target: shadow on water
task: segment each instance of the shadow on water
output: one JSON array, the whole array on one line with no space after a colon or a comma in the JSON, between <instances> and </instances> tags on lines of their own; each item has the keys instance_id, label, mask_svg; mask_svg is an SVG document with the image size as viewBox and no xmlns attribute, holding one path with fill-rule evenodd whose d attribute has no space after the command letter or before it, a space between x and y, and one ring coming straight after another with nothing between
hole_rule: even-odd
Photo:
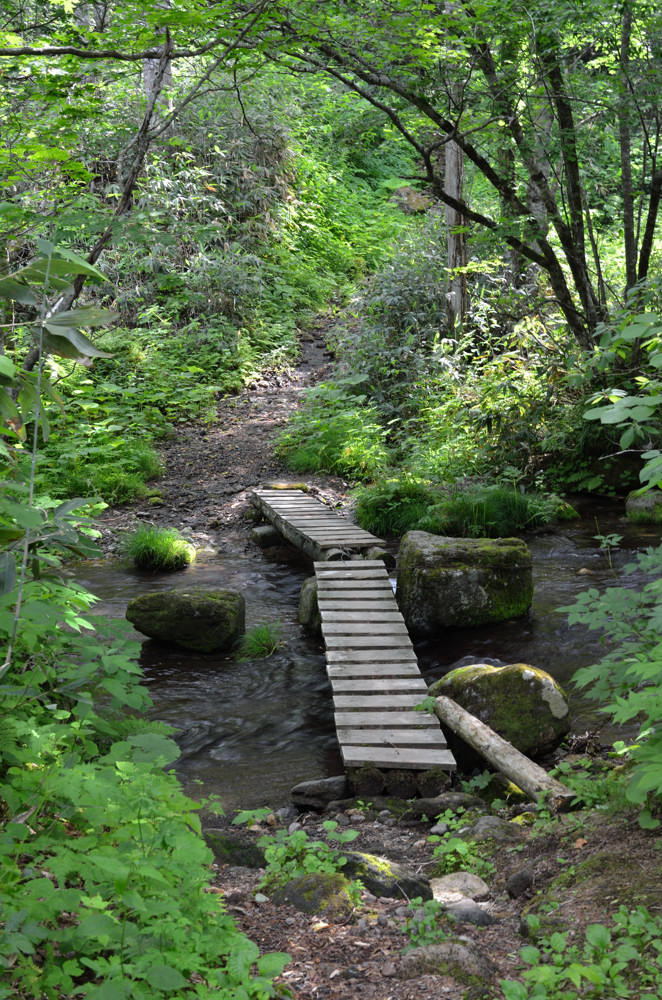
<instances>
[{"instance_id":1,"label":"shadow on water","mask_svg":"<svg viewBox=\"0 0 662 1000\"><path fill-rule=\"evenodd\" d=\"M294 784L312 777L340 773L342 765L335 736L330 690L322 647L304 636L298 622L299 592L304 579L313 573L309 564L293 558L291 550L281 550L276 561L238 556L207 559L178 574L146 574L127 570L117 563L91 564L79 568L76 579L101 599L94 610L112 617L123 617L129 600L143 593L197 586L234 589L245 594L247 628L267 622L281 624L285 647L266 659L240 662L229 656L199 654L145 639L140 660L154 705L148 714L175 727L182 755L174 766L186 790L196 797L217 793L226 808L285 803Z\"/></svg>"},{"instance_id":2,"label":"shadow on water","mask_svg":"<svg viewBox=\"0 0 662 1000\"><path fill-rule=\"evenodd\" d=\"M525 662L547 671L560 683L567 686L571 701L573 732L581 734L604 724L605 720L594 704L570 688L570 681L576 670L601 660L605 650L598 632L590 632L582 625L568 626L567 614L557 612L559 608L572 604L580 593L594 587L600 591L619 584L619 570L633 559L635 552L660 544L660 529L649 525L633 525L623 519L623 504L616 501L605 501L598 507L593 500L590 506L580 500L574 503L582 517L556 532L526 539L533 558L534 594L532 607L526 617L499 625L469 630L456 630L445 634L442 643L431 640L417 644L415 648L424 677L429 684L446 674L458 662L482 662L486 657L508 663ZM623 535L617 549L602 550L596 536ZM621 732L605 727L601 736L606 742L621 737ZM634 587L640 582L634 574L627 581Z\"/></svg>"},{"instance_id":3,"label":"shadow on water","mask_svg":"<svg viewBox=\"0 0 662 1000\"><path fill-rule=\"evenodd\" d=\"M149 716L175 726L182 755L175 767L187 791L197 797L216 792L227 809L285 803L295 782L342 772L342 764L335 737L330 689L321 645L306 639L297 620L300 587L313 568L290 548L283 548L253 559L244 556L208 557L178 574L140 574L111 563L80 566L76 579L99 597L98 612L123 618L128 600L143 593L195 585L239 590L246 597L247 625L280 622L285 642L284 649L263 660L239 662L227 656L202 655L145 640L140 659L154 704ZM545 669L566 685L577 668L599 660L603 651L599 637L580 626L568 627L567 616L556 611L589 587L603 589L615 583L619 567L630 561L634 552L659 543L661 531L621 521L622 505L608 502L601 507L582 508L582 518L558 532L528 539L534 562L534 602L528 617L494 627L447 632L440 641L428 640L415 646L422 672L429 683L445 674L457 661L479 662L487 658L508 662L526 662ZM601 724L595 705L572 695L573 731L580 734ZM618 551L612 551L611 562L596 540L596 533L624 535ZM617 732L603 730L603 739L617 738Z\"/></svg>"}]
</instances>

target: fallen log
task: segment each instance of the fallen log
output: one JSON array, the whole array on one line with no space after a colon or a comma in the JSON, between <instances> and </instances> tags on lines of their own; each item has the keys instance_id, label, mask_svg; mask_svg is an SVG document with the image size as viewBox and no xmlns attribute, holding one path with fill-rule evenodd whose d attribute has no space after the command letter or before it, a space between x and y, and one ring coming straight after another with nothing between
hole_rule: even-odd
<instances>
[{"instance_id":1,"label":"fallen log","mask_svg":"<svg viewBox=\"0 0 662 1000\"><path fill-rule=\"evenodd\" d=\"M542 800L554 812L567 812L577 797L575 793L559 782L549 776L545 770L533 762L485 724L448 697L440 696L435 701L434 712L443 724L447 726L485 759L490 764L536 801Z\"/></svg>"}]
</instances>

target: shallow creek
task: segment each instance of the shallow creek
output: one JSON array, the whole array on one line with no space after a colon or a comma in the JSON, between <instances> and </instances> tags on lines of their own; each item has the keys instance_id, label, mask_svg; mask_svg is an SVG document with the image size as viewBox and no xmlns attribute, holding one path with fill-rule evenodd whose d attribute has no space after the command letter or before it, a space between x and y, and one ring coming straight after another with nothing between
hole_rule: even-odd
<instances>
[{"instance_id":1,"label":"shallow creek","mask_svg":"<svg viewBox=\"0 0 662 1000\"><path fill-rule=\"evenodd\" d=\"M115 562L82 565L76 573L77 580L100 598L95 610L113 617L123 617L128 601L139 594L174 587L233 588L245 594L248 627L268 621L282 624L284 649L264 661L240 662L221 656L205 656L144 641L141 660L154 705L149 715L177 727L182 756L175 766L187 791L195 796L217 793L226 808L285 804L291 786L304 779L340 773L342 765L335 738L330 690L321 646L305 637L297 621L300 585L312 572L310 563L288 548L257 556L202 557L196 565L179 574L150 575L127 571ZM601 589L614 584L614 571L630 560L634 551L659 543L661 531L645 526L633 526L619 520L623 505L607 503L582 509L582 520L561 527L560 531L527 539L533 556L535 589L532 609L526 618L494 627L449 632L440 638L415 645L424 679L432 683L459 660L478 662L491 657L506 662L527 662L546 670L565 685L577 668L601 658L600 637L579 626L568 627L567 616L554 611L591 586ZM573 732L581 734L599 724L600 717L594 706L572 694ZM602 534L623 534L620 550L612 553L612 566L596 540L596 517ZM601 737L607 741L620 735L605 728Z\"/></svg>"}]
</instances>

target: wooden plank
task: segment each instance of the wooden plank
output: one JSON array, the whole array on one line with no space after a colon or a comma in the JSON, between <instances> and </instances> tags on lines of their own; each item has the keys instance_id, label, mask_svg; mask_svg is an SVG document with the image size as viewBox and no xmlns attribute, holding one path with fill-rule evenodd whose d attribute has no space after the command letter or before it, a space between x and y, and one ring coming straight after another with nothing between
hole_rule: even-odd
<instances>
[{"instance_id":1,"label":"wooden plank","mask_svg":"<svg viewBox=\"0 0 662 1000\"><path fill-rule=\"evenodd\" d=\"M359 568L385 568L385 563L381 560L356 559L358 560L350 560L352 567L355 563ZM330 569L329 563L323 562L319 563L314 563L313 565L316 572L321 572L322 574ZM346 567L349 563L343 563Z\"/></svg>"},{"instance_id":2,"label":"wooden plank","mask_svg":"<svg viewBox=\"0 0 662 1000\"><path fill-rule=\"evenodd\" d=\"M364 634L367 632L371 635L409 635L403 622L383 622L379 621L361 622L352 621L348 622L330 622L323 620L322 628L324 636L343 635L356 635L359 631Z\"/></svg>"},{"instance_id":3,"label":"wooden plank","mask_svg":"<svg viewBox=\"0 0 662 1000\"><path fill-rule=\"evenodd\" d=\"M418 663L412 648L403 647L394 649L381 649L377 651L373 649L327 649L326 654L328 664L353 662L358 663L365 662L374 663L376 659L387 662L408 662Z\"/></svg>"},{"instance_id":4,"label":"wooden plank","mask_svg":"<svg viewBox=\"0 0 662 1000\"><path fill-rule=\"evenodd\" d=\"M382 709L386 711L414 707L420 704L426 696L420 692L401 694L373 694L369 693L363 694L342 694L336 695L334 691L333 701L336 708L341 710L356 709L369 711Z\"/></svg>"},{"instance_id":5,"label":"wooden plank","mask_svg":"<svg viewBox=\"0 0 662 1000\"><path fill-rule=\"evenodd\" d=\"M421 745L435 746L441 749L445 748L446 744L441 730L404 728L398 729L356 729L343 727L336 730L339 743L346 745L394 745L398 747Z\"/></svg>"},{"instance_id":6,"label":"wooden plank","mask_svg":"<svg viewBox=\"0 0 662 1000\"><path fill-rule=\"evenodd\" d=\"M439 749L413 749L409 748L399 749L394 748L350 747L340 746L344 762L348 766L359 766L364 763L371 763L382 768L430 769L436 767L454 770L456 765L453 755L449 750Z\"/></svg>"},{"instance_id":7,"label":"wooden plank","mask_svg":"<svg viewBox=\"0 0 662 1000\"><path fill-rule=\"evenodd\" d=\"M390 712L380 711L346 711L342 710L335 713L336 728L349 727L355 728L372 727L383 729L405 726L415 728L421 727L425 729L433 728L436 732L440 732L438 720L425 712L404 711L394 711Z\"/></svg>"},{"instance_id":8,"label":"wooden plank","mask_svg":"<svg viewBox=\"0 0 662 1000\"><path fill-rule=\"evenodd\" d=\"M393 594L393 587L388 579L366 580L357 579L340 580L326 579L323 578L318 580L318 593L331 594L336 595L346 593L355 593L360 597L365 597L365 592L379 594L380 598L385 593Z\"/></svg>"},{"instance_id":9,"label":"wooden plank","mask_svg":"<svg viewBox=\"0 0 662 1000\"><path fill-rule=\"evenodd\" d=\"M418 696L421 701L421 695L423 691L423 698L427 696L428 687L421 677L412 676L408 678L399 678L395 677L385 678L331 678L334 696L337 694L355 692L410 692Z\"/></svg>"},{"instance_id":10,"label":"wooden plank","mask_svg":"<svg viewBox=\"0 0 662 1000\"><path fill-rule=\"evenodd\" d=\"M386 611L391 612L397 609L397 604L394 597L371 600L364 599L360 600L348 600L332 598L325 595L323 602L319 601L321 611L338 612L379 612Z\"/></svg>"},{"instance_id":11,"label":"wooden plank","mask_svg":"<svg viewBox=\"0 0 662 1000\"><path fill-rule=\"evenodd\" d=\"M357 649L370 648L374 649L383 647L390 648L412 648L411 641L406 633L401 635L386 636L382 635L339 635L325 636L326 645L328 649Z\"/></svg>"},{"instance_id":12,"label":"wooden plank","mask_svg":"<svg viewBox=\"0 0 662 1000\"><path fill-rule=\"evenodd\" d=\"M334 684L336 679L371 678L388 680L392 678L420 677L420 671L415 661L398 663L349 664L327 665L327 674Z\"/></svg>"},{"instance_id":13,"label":"wooden plank","mask_svg":"<svg viewBox=\"0 0 662 1000\"><path fill-rule=\"evenodd\" d=\"M381 610L365 609L361 611L335 611L327 610L325 606L320 606L320 611L325 628L330 624L339 623L351 623L362 622L370 624L375 623L381 624L390 623L403 623L402 616L399 611L392 610L387 611Z\"/></svg>"}]
</instances>

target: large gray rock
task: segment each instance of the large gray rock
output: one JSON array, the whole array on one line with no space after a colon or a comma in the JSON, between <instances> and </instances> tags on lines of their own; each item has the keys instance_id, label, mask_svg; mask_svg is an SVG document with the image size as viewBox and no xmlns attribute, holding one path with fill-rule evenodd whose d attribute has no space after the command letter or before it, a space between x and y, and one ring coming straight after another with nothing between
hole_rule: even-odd
<instances>
[{"instance_id":1,"label":"large gray rock","mask_svg":"<svg viewBox=\"0 0 662 1000\"><path fill-rule=\"evenodd\" d=\"M312 779L299 783L291 789L291 796L294 803L301 808L322 811L328 806L329 802L341 799L347 794L348 784L345 775L326 778Z\"/></svg>"},{"instance_id":2,"label":"large gray rock","mask_svg":"<svg viewBox=\"0 0 662 1000\"><path fill-rule=\"evenodd\" d=\"M409 630L419 635L430 635L445 627L465 627L489 624L523 616L531 605L533 588L531 555L525 543L518 538L478 539L446 538L420 531L410 531L404 537L400 549L397 580L397 600Z\"/></svg>"},{"instance_id":3,"label":"large gray rock","mask_svg":"<svg viewBox=\"0 0 662 1000\"><path fill-rule=\"evenodd\" d=\"M546 671L524 664L511 664L498 667L482 663L455 669L430 686L429 693L432 697L447 696L490 727L526 756L536 756L550 752L558 746L570 730L570 719L568 698L561 686Z\"/></svg>"},{"instance_id":4,"label":"large gray rock","mask_svg":"<svg viewBox=\"0 0 662 1000\"><path fill-rule=\"evenodd\" d=\"M192 588L185 590L173 590L143 595L130 601L125 616L139 631L148 636L186 648L206 653L231 649L245 632L245 602L242 594L229 590L208 590L201 588Z\"/></svg>"}]
</instances>

